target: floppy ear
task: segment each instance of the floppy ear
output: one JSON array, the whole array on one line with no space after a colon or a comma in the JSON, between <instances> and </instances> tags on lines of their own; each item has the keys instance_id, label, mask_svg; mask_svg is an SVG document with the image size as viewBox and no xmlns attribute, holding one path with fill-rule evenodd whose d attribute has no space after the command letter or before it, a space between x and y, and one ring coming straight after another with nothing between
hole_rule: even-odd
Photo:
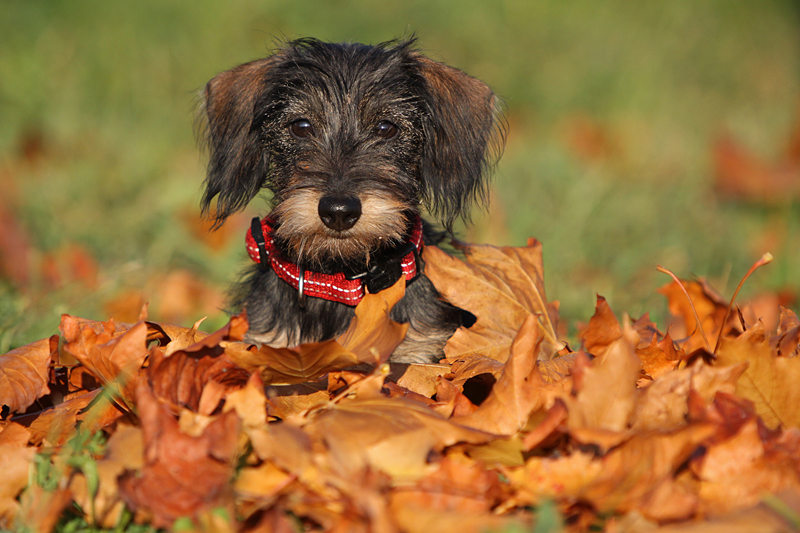
<instances>
[{"instance_id":1,"label":"floppy ear","mask_svg":"<svg viewBox=\"0 0 800 533\"><path fill-rule=\"evenodd\" d=\"M425 94L423 100L428 108L424 125L425 141L421 171L423 198L432 212L440 216L446 228L452 231L452 225L457 217L469 218L469 209L476 200L484 201L486 194L485 172L499 155L503 146L505 134L501 119L499 100L487 85L459 70L417 54L416 58L420 73L425 82Z\"/></svg>"},{"instance_id":2,"label":"floppy ear","mask_svg":"<svg viewBox=\"0 0 800 533\"><path fill-rule=\"evenodd\" d=\"M216 208L213 214L216 226L221 225L229 215L241 209L256 196L263 185L269 164L269 154L260 141L260 121L256 116L256 105L267 85L269 72L273 63L273 57L244 64L216 76L205 87L205 110L207 118L206 140L210 154L204 193L201 203L203 213L208 215L213 197L218 196Z\"/></svg>"}]
</instances>

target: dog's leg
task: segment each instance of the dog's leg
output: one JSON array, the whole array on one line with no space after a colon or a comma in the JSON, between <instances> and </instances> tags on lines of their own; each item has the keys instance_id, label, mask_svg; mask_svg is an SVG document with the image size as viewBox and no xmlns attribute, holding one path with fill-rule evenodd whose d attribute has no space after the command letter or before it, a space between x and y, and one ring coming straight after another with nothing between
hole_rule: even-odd
<instances>
[{"instance_id":1,"label":"dog's leg","mask_svg":"<svg viewBox=\"0 0 800 533\"><path fill-rule=\"evenodd\" d=\"M390 316L395 321L409 324L409 329L405 339L390 358L390 362L407 363L430 363L437 362L444 357L444 347L447 341L463 322L464 311L443 300L427 276L421 275L407 286L405 297L392 309Z\"/></svg>"}]
</instances>

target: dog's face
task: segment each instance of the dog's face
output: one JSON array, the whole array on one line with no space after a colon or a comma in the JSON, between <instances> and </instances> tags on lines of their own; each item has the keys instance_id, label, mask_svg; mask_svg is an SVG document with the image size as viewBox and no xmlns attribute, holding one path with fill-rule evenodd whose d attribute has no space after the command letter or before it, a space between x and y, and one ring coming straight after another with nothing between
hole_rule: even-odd
<instances>
[{"instance_id":1,"label":"dog's face","mask_svg":"<svg viewBox=\"0 0 800 533\"><path fill-rule=\"evenodd\" d=\"M410 217L423 202L449 229L456 218L465 214L474 200L483 196L485 182L483 177L493 146L499 147L502 133L498 126L496 98L487 86L457 70L430 60L411 49L411 42L373 46L298 40L271 57L242 65L215 77L205 89L210 161L203 206L207 211L213 198L218 195L216 215L218 224L235 211L244 207L263 187L272 190L277 237L292 259L308 264L364 262L375 251L401 241L407 232Z\"/></svg>"}]
</instances>

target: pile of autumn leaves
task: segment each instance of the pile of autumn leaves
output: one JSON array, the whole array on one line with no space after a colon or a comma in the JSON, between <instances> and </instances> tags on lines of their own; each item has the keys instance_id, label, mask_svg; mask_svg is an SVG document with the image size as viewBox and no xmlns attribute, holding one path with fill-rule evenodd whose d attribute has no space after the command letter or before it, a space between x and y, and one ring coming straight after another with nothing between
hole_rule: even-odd
<instances>
[{"instance_id":1,"label":"pile of autumn leaves","mask_svg":"<svg viewBox=\"0 0 800 533\"><path fill-rule=\"evenodd\" d=\"M663 287L676 322L666 334L646 317L619 322L601 297L594 316L581 333L582 348L576 353L558 339L558 306L545 300L540 244L522 248L466 247L463 261L432 247L425 250L426 272L449 300L478 316L472 328L459 330L446 346L446 359L437 365L385 365L407 328L388 319L388 311L403 295L402 283L363 300L348 331L336 340L284 349L252 346L241 341L248 328L246 316L238 316L216 333L146 321L146 309L137 324L92 321L64 315L57 335L0 356L0 403L6 406L0 432L0 527L49 531L66 516L82 515L87 522L108 528L127 518L161 527L210 531L491 531L635 531L659 528L670 531L731 530L785 531L800 526L800 322L793 312L782 308L776 331L769 331L747 305L726 319L726 303L701 281L683 282L699 315L700 327L678 283Z\"/></svg>"}]
</instances>

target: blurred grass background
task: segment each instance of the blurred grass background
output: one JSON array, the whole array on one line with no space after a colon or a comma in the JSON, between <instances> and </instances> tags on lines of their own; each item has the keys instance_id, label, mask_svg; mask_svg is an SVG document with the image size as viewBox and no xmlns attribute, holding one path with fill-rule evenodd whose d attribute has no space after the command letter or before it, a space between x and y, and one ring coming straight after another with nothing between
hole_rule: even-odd
<instances>
[{"instance_id":1,"label":"blurred grass background","mask_svg":"<svg viewBox=\"0 0 800 533\"><path fill-rule=\"evenodd\" d=\"M233 2L202 0L107 2L84 0L4 0L0 8L0 351L56 333L60 313L134 321L143 302L150 301L150 318L186 324L209 314L204 330L223 324L223 291L246 261L242 241L248 218L264 210L258 203L210 238L196 215L205 162L192 133L197 93L214 74L268 53L278 39L312 36L327 40L377 42L416 33L425 52L487 82L505 101L510 130L505 154L497 168L492 207L464 237L481 242L521 245L532 235L544 243L548 298L562 301L562 316L571 326L593 314L595 292L606 296L615 311L663 317L665 302L654 290L669 280L654 269L660 263L682 276L707 276L728 298L740 275L767 249L777 260L749 281L746 293L778 292L789 302L800 285L800 186L800 148L792 144L800 100L800 13L799 3L779 0L748 2L673 0L669 2L521 0L369 1L246 0ZM720 173L718 141L733 138L740 157L727 160L750 184L780 176L768 195L723 197L715 185Z\"/></svg>"}]
</instances>

